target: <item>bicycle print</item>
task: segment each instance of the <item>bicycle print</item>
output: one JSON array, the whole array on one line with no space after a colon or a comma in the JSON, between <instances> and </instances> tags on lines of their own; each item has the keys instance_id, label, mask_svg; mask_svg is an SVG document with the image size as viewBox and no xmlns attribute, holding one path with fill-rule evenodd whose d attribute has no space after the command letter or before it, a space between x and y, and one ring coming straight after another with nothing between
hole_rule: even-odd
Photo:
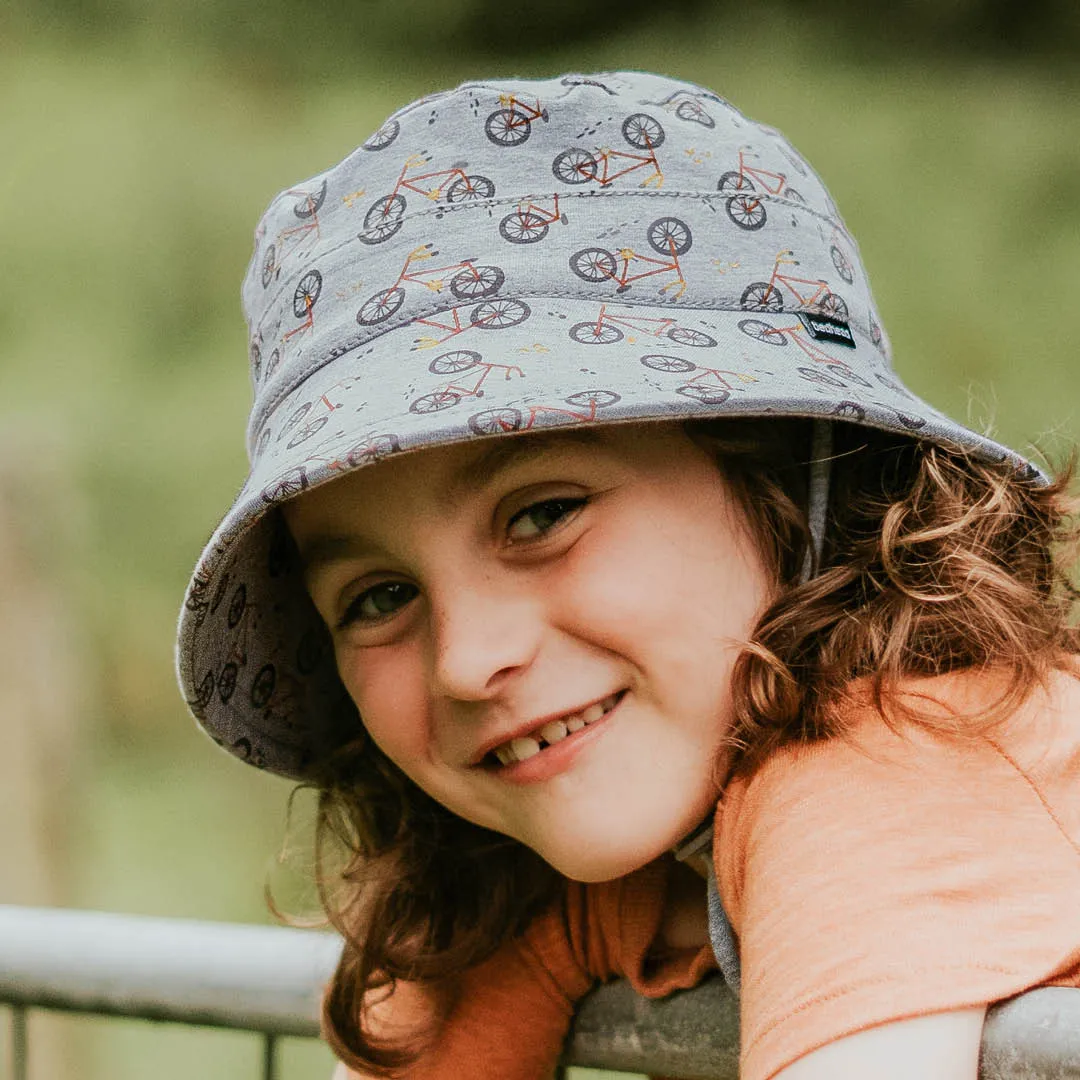
<instances>
[{"instance_id":1,"label":"bicycle print","mask_svg":"<svg viewBox=\"0 0 1080 1080\"><path fill-rule=\"evenodd\" d=\"M368 245L381 243L396 235L402 225L407 203L403 192L409 191L423 196L433 202L444 198L448 204L490 198L495 194L494 182L485 176L465 173L466 162L456 163L447 169L421 173L414 172L431 162L431 155L415 154L407 158L391 193L378 198L365 214L360 240Z\"/></svg>"},{"instance_id":2,"label":"bicycle print","mask_svg":"<svg viewBox=\"0 0 1080 1080\"><path fill-rule=\"evenodd\" d=\"M559 210L559 196L556 192L553 197L554 202L551 209L529 200L519 203L516 209L501 220L499 227L500 235L509 242L519 244L535 243L547 237L551 223L560 222L565 225L568 221L566 214Z\"/></svg>"},{"instance_id":3,"label":"bicycle print","mask_svg":"<svg viewBox=\"0 0 1080 1080\"><path fill-rule=\"evenodd\" d=\"M692 245L692 235L687 223L675 217L664 217L651 222L646 231L646 239L653 251L667 257L660 259L642 254L627 246L616 252L597 247L581 249L570 257L569 264L574 274L586 282L597 283L608 281L617 281L616 293L626 292L633 282L659 274L675 273L676 279L662 286L659 291L663 293L674 289L674 297L681 297L687 287L678 258L689 251ZM632 273L631 268L642 264L645 269Z\"/></svg>"},{"instance_id":4,"label":"bicycle print","mask_svg":"<svg viewBox=\"0 0 1080 1080\"><path fill-rule=\"evenodd\" d=\"M405 284L410 282L419 284L433 292L441 292L448 278L448 290L457 300L478 300L494 294L505 283L505 274L501 268L491 265L476 266L473 259L464 259L454 264L416 269L416 264L422 264L438 255L438 251L430 242L410 251L395 283L366 300L356 313L356 320L361 327L375 325L391 317L401 308L405 300Z\"/></svg>"},{"instance_id":5,"label":"bicycle print","mask_svg":"<svg viewBox=\"0 0 1080 1080\"><path fill-rule=\"evenodd\" d=\"M514 95L499 94L499 102L502 107L489 115L485 123L485 133L490 141L499 146L517 146L523 144L531 133L531 123L538 119L546 123L549 119L548 110L541 105L538 99L534 106L519 100Z\"/></svg>"},{"instance_id":6,"label":"bicycle print","mask_svg":"<svg viewBox=\"0 0 1080 1080\"><path fill-rule=\"evenodd\" d=\"M784 289L791 293L800 308L813 310L824 315L847 323L849 315L847 304L842 298L830 290L828 282L823 279L808 279L781 272L780 266L799 266L799 261L791 250L783 250L777 254L772 274L768 282L753 282L744 289L740 302L743 310L779 312L784 310ZM814 290L809 292L799 286L814 286Z\"/></svg>"},{"instance_id":7,"label":"bicycle print","mask_svg":"<svg viewBox=\"0 0 1080 1080\"><path fill-rule=\"evenodd\" d=\"M327 181L323 180L319 190L312 192L293 188L285 194L298 196L293 208L294 215L303 223L280 231L273 242L268 245L264 254L261 272L261 282L264 289L279 276L285 258L299 247L305 237L310 235L317 240L319 236L319 225L318 212L324 203L327 191Z\"/></svg>"},{"instance_id":8,"label":"bicycle print","mask_svg":"<svg viewBox=\"0 0 1080 1080\"><path fill-rule=\"evenodd\" d=\"M745 384L759 381L753 376L739 372L703 367L684 357L665 354L646 354L640 357L641 364L649 369L666 373L687 374L695 370L699 373L678 387L675 392L707 405L721 405L730 398L733 387L727 376Z\"/></svg>"},{"instance_id":9,"label":"bicycle print","mask_svg":"<svg viewBox=\"0 0 1080 1080\"><path fill-rule=\"evenodd\" d=\"M786 175L747 163L747 147L738 150L738 167L721 175L716 190L729 195L726 205L726 211L734 224L747 231L755 231L765 226L767 214L764 202L755 193L759 185L768 195L781 196L799 203L806 202L800 193L788 185Z\"/></svg>"},{"instance_id":10,"label":"bicycle print","mask_svg":"<svg viewBox=\"0 0 1080 1080\"><path fill-rule=\"evenodd\" d=\"M575 324L568 331L570 337L578 343L606 345L621 341L628 331L633 335L642 334L654 337L666 336L677 344L692 347L716 347L716 339L705 333L691 328L679 326L676 320L670 317L650 317L633 314L613 314L608 311L606 304L601 304L598 318L594 321L586 321ZM632 342L636 339L632 336L628 339Z\"/></svg>"},{"instance_id":11,"label":"bicycle print","mask_svg":"<svg viewBox=\"0 0 1080 1080\"><path fill-rule=\"evenodd\" d=\"M531 310L525 302L514 298L501 298L497 297L482 302L469 310L467 320L463 322L461 316L461 308L453 308L440 318L426 317L413 320L414 324L431 327L442 336L423 335L413 340L412 350L420 350L436 347L455 337L472 329L481 330L498 330L520 325L531 315Z\"/></svg>"},{"instance_id":12,"label":"bicycle print","mask_svg":"<svg viewBox=\"0 0 1080 1080\"><path fill-rule=\"evenodd\" d=\"M504 382L514 377L524 377L524 372L518 366L485 362L480 353L470 350L454 350L435 357L429 365L429 372L442 375L463 375L473 373L469 383L454 381L440 389L414 400L409 407L412 413L425 414L445 409L456 405L466 397L484 397L483 384L493 370L498 369L504 372Z\"/></svg>"},{"instance_id":13,"label":"bicycle print","mask_svg":"<svg viewBox=\"0 0 1080 1080\"><path fill-rule=\"evenodd\" d=\"M496 408L472 415L469 420L469 427L477 435L496 434L531 430L535 425L537 418L543 416L553 416L558 418L556 422L565 424L568 418L571 423L584 423L594 420L598 410L617 403L621 396L609 390L586 390L571 395L563 400L573 409L541 404L529 406L526 413L514 407ZM578 411L585 407L588 411Z\"/></svg>"},{"instance_id":14,"label":"bicycle print","mask_svg":"<svg viewBox=\"0 0 1080 1080\"><path fill-rule=\"evenodd\" d=\"M597 149L595 153L579 147L561 152L553 161L552 170L556 178L564 183L577 185L597 181L602 186L608 186L616 180L640 169L652 168L649 174L639 185L663 187L663 173L655 152L665 139L664 129L656 119L646 113L636 113L627 117L621 126L622 136L633 149L645 151L643 155L605 147ZM622 161L629 161L634 163L622 167Z\"/></svg>"}]
</instances>

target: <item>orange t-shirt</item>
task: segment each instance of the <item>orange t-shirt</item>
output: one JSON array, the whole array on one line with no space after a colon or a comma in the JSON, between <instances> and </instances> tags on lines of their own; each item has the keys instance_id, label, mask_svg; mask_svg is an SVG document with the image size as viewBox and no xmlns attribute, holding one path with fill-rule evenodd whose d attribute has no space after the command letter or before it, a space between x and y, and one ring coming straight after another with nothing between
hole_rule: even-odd
<instances>
[{"instance_id":1,"label":"orange t-shirt","mask_svg":"<svg viewBox=\"0 0 1080 1080\"><path fill-rule=\"evenodd\" d=\"M1080 986L1080 681L1061 675L1050 698L1039 692L1008 722L982 736L948 737L902 722L888 726L870 705L857 709L846 736L779 752L751 776L730 782L718 808L713 858L722 900L739 940L741 967L741 1080L765 1080L802 1055L835 1039L887 1021L997 1001L1037 986ZM661 921L671 861L666 857L612 883L569 886L566 903L538 918L524 934L467 974L461 1001L430 1052L408 1074L410 1080L451 1080L467 1073L479 1080L549 1080L576 1003L596 982L623 975L646 997L693 985L715 965L708 947L661 957L653 946ZM911 684L949 709L972 710L994 689L992 679L953 676Z\"/></svg>"}]
</instances>

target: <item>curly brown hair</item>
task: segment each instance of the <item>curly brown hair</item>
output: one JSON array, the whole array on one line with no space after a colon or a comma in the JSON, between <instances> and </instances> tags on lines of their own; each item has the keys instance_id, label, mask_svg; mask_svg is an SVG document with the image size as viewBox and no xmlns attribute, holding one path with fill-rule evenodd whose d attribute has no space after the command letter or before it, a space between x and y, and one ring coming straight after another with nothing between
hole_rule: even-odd
<instances>
[{"instance_id":1,"label":"curly brown hair","mask_svg":"<svg viewBox=\"0 0 1080 1080\"><path fill-rule=\"evenodd\" d=\"M1078 594L1068 577L1078 538L1077 501L1068 496L1073 460L1049 484L1033 470L1018 471L1012 462L983 462L965 450L839 422L834 422L827 535L815 574L803 582L801 571L811 545L806 512L811 421L768 418L686 422L687 435L711 452L744 513L780 588L736 662L731 683L735 718L729 738L731 768L748 773L784 744L834 737L844 729L846 698L855 679L868 686L883 717L887 704L921 723L970 732L1010 714L1031 692L1080 650L1080 632L1072 621ZM455 976L486 958L559 895L564 879L522 844L459 819L418 789L363 735L341 749L320 769L315 861L320 897L331 923L345 939L343 955L323 1003L324 1035L341 1061L372 1074L388 1075L416 1057L424 1032L410 1043L380 1039L365 1022L367 1008L403 980L429 988L434 1030L452 1003ZM905 678L992 667L1007 672L1003 693L987 712L943 719L889 696Z\"/></svg>"}]
</instances>

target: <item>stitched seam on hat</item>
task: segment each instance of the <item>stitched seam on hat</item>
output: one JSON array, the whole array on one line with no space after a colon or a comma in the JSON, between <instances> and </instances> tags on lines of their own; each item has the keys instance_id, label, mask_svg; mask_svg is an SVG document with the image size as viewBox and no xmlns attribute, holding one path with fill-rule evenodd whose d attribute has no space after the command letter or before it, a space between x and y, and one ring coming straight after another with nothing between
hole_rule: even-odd
<instances>
[{"instance_id":1,"label":"stitched seam on hat","mask_svg":"<svg viewBox=\"0 0 1080 1080\"><path fill-rule=\"evenodd\" d=\"M800 211L823 222L836 226L847 236L847 230L839 219L820 212L807 203L760 191L730 192L703 190L660 190L649 188L636 188L612 190L593 187L586 189L575 189L547 192L526 193L521 195L486 198L482 200L438 204L425 206L415 212L403 214L397 221L402 224L432 215L444 215L455 212L485 210L495 206L516 205L532 200L558 198L562 201L569 199L635 197L696 199L704 202L725 201L740 195L753 196L761 201ZM358 235L363 236L376 231L376 227L363 228Z\"/></svg>"},{"instance_id":2,"label":"stitched seam on hat","mask_svg":"<svg viewBox=\"0 0 1080 1080\"><path fill-rule=\"evenodd\" d=\"M380 332L369 337L354 338L335 345L307 364L289 384L275 392L263 406L253 410L249 423L250 431L258 431L274 411L307 380L327 365L360 348L373 344L386 335L433 315L469 308L488 301L501 300L534 301L548 299L570 299L587 303L610 304L625 307L668 308L673 311L740 314L749 319L763 315L772 316L781 315L795 317L796 311L770 312L747 311L741 307L737 296L716 296L692 302L671 301L663 297L630 299L620 296L583 297L579 288L563 289L547 286L542 293L517 292L496 294L490 297L449 305L434 302L430 306L411 311L408 316L381 325ZM849 321L850 325L870 348L877 352L868 331L855 321Z\"/></svg>"}]
</instances>

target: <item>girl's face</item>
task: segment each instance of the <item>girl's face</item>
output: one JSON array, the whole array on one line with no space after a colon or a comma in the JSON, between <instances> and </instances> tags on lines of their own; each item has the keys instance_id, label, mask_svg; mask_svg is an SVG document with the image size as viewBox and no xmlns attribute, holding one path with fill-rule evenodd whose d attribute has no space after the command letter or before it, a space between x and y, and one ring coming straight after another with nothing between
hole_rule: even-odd
<instances>
[{"instance_id":1,"label":"girl's face","mask_svg":"<svg viewBox=\"0 0 1080 1080\"><path fill-rule=\"evenodd\" d=\"M730 718L729 685L733 661L774 590L770 575L714 462L677 425L615 426L516 436L420 451L378 464L306 493L284 509L303 559L308 588L333 637L339 673L376 744L419 786L458 816L521 840L565 875L582 881L610 880L644 864L679 842L716 804L714 766Z\"/></svg>"}]
</instances>

